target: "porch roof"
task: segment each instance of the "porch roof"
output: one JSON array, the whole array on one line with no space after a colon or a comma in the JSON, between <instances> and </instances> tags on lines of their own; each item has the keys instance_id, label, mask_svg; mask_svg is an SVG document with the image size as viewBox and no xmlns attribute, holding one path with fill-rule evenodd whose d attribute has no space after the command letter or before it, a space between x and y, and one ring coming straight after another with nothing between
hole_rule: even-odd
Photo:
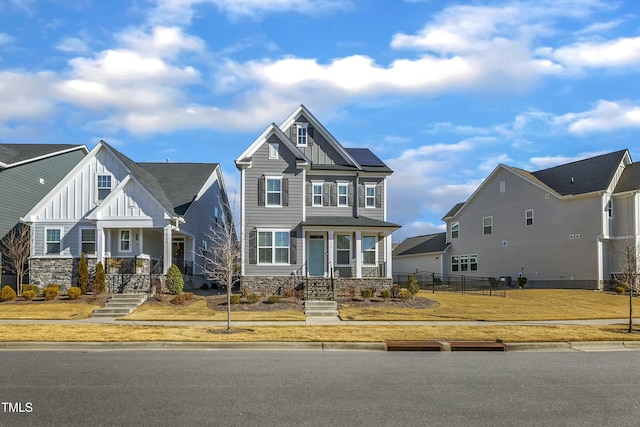
<instances>
[{"instance_id":1,"label":"porch roof","mask_svg":"<svg viewBox=\"0 0 640 427\"><path fill-rule=\"evenodd\" d=\"M362 216L358 217L351 217L315 216L313 217L308 217L307 220L301 223L302 227L320 226L327 227L342 227L365 228L373 228L398 229L402 226L392 223L378 220Z\"/></svg>"}]
</instances>

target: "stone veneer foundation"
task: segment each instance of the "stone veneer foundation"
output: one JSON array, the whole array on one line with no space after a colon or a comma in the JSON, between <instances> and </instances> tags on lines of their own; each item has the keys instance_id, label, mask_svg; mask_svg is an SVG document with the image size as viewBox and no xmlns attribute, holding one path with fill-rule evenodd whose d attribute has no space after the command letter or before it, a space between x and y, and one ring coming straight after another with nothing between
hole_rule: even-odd
<instances>
[{"instance_id":1,"label":"stone veneer foundation","mask_svg":"<svg viewBox=\"0 0 640 427\"><path fill-rule=\"evenodd\" d=\"M29 265L29 279L31 284L37 285L42 289L51 284L58 284L63 291L67 291L69 287L76 285L78 277L78 266L80 259L68 258L31 258ZM96 259L88 258L86 259L91 277L95 274Z\"/></svg>"},{"instance_id":2,"label":"stone veneer foundation","mask_svg":"<svg viewBox=\"0 0 640 427\"><path fill-rule=\"evenodd\" d=\"M287 291L297 289L304 289L307 279L296 276L243 276L241 279L241 286L247 287L250 292L262 295L280 295ZM374 288L378 291L385 289L390 289L393 283L392 278L365 278L361 279L353 278L334 278L334 283L335 295L338 297L349 296L353 294L359 295L362 289ZM309 278L308 283L316 282L329 283L331 279L325 278Z\"/></svg>"}]
</instances>

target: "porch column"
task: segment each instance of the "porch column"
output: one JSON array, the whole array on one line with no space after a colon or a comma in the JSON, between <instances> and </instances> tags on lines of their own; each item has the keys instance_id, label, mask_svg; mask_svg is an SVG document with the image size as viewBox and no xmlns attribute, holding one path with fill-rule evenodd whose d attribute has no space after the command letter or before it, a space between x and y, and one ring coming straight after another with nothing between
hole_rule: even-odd
<instances>
[{"instance_id":1,"label":"porch column","mask_svg":"<svg viewBox=\"0 0 640 427\"><path fill-rule=\"evenodd\" d=\"M334 256L334 232L335 231L332 230L328 231L328 264L329 262L328 268L334 269L333 268L335 267ZM329 278L331 275L331 271L329 271Z\"/></svg>"},{"instance_id":2,"label":"porch column","mask_svg":"<svg viewBox=\"0 0 640 427\"><path fill-rule=\"evenodd\" d=\"M386 278L392 278L392 242L391 233L387 233L384 239L385 249L386 272Z\"/></svg>"},{"instance_id":3,"label":"porch column","mask_svg":"<svg viewBox=\"0 0 640 427\"><path fill-rule=\"evenodd\" d=\"M356 264L356 278L362 278L362 232L357 230L355 234L356 236L355 246L356 258L355 256Z\"/></svg>"},{"instance_id":4,"label":"porch column","mask_svg":"<svg viewBox=\"0 0 640 427\"><path fill-rule=\"evenodd\" d=\"M164 226L164 233L163 256L163 274L167 274L167 273L172 261L172 229L171 225Z\"/></svg>"},{"instance_id":5,"label":"porch column","mask_svg":"<svg viewBox=\"0 0 640 427\"><path fill-rule=\"evenodd\" d=\"M96 248L97 262L101 262L104 267L105 259L105 238L104 229L99 224L96 229Z\"/></svg>"}]
</instances>

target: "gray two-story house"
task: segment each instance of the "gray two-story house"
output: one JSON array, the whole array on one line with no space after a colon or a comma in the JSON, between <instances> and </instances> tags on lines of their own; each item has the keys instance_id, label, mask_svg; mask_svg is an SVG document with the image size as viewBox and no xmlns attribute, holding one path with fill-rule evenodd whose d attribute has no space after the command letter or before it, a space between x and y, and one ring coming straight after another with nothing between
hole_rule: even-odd
<instances>
[{"instance_id":1,"label":"gray two-story house","mask_svg":"<svg viewBox=\"0 0 640 427\"><path fill-rule=\"evenodd\" d=\"M367 148L344 148L302 104L280 125L272 124L237 158L236 164L241 176L241 240L242 244L241 273L242 284L261 292L277 292L288 288L331 284L337 293L364 287L382 288L391 284L392 241L390 234L400 226L387 221L387 177L393 172Z\"/></svg>"}]
</instances>

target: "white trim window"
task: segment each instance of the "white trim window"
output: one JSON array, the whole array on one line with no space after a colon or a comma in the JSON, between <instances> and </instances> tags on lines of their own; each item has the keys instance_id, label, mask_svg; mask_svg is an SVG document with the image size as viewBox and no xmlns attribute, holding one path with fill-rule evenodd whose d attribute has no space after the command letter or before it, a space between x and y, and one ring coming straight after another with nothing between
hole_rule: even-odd
<instances>
[{"instance_id":1,"label":"white trim window","mask_svg":"<svg viewBox=\"0 0 640 427\"><path fill-rule=\"evenodd\" d=\"M108 174L97 174L97 200L100 201L104 200L112 190L112 176Z\"/></svg>"},{"instance_id":2,"label":"white trim window","mask_svg":"<svg viewBox=\"0 0 640 427\"><path fill-rule=\"evenodd\" d=\"M451 271L454 272L458 272L460 267L460 257L458 256L452 256L451 259Z\"/></svg>"},{"instance_id":3,"label":"white trim window","mask_svg":"<svg viewBox=\"0 0 640 427\"><path fill-rule=\"evenodd\" d=\"M266 177L266 206L282 206L282 177Z\"/></svg>"},{"instance_id":4,"label":"white trim window","mask_svg":"<svg viewBox=\"0 0 640 427\"><path fill-rule=\"evenodd\" d=\"M298 147L306 147L308 144L308 124L306 123L298 123L300 124L296 124L296 143Z\"/></svg>"},{"instance_id":5,"label":"white trim window","mask_svg":"<svg viewBox=\"0 0 640 427\"><path fill-rule=\"evenodd\" d=\"M45 230L45 254L50 255L60 255L61 251L62 243L62 229L58 228L49 228Z\"/></svg>"},{"instance_id":6,"label":"white trim window","mask_svg":"<svg viewBox=\"0 0 640 427\"><path fill-rule=\"evenodd\" d=\"M128 230L120 230L119 235L119 250L122 252L131 252L132 248L131 247L131 230L126 229Z\"/></svg>"},{"instance_id":7,"label":"white trim window","mask_svg":"<svg viewBox=\"0 0 640 427\"><path fill-rule=\"evenodd\" d=\"M321 182L313 182L312 185L312 198L313 196L312 206L318 207L319 206L323 206L323 183Z\"/></svg>"},{"instance_id":8,"label":"white trim window","mask_svg":"<svg viewBox=\"0 0 640 427\"><path fill-rule=\"evenodd\" d=\"M270 143L268 144L269 150L269 159L278 159L279 157L279 144L277 143Z\"/></svg>"},{"instance_id":9,"label":"white trim window","mask_svg":"<svg viewBox=\"0 0 640 427\"><path fill-rule=\"evenodd\" d=\"M290 232L287 230L260 230L258 233L258 264L278 264L282 265L289 264L289 254Z\"/></svg>"},{"instance_id":10,"label":"white trim window","mask_svg":"<svg viewBox=\"0 0 640 427\"><path fill-rule=\"evenodd\" d=\"M365 207L368 208L374 208L375 206L375 194L376 186L367 184L366 186L365 184Z\"/></svg>"},{"instance_id":11,"label":"white trim window","mask_svg":"<svg viewBox=\"0 0 640 427\"><path fill-rule=\"evenodd\" d=\"M530 226L534 224L534 210L532 209L527 209L529 210L525 210L525 224L526 226Z\"/></svg>"},{"instance_id":12,"label":"white trim window","mask_svg":"<svg viewBox=\"0 0 640 427\"><path fill-rule=\"evenodd\" d=\"M460 270L463 271L468 271L469 265L469 256L467 255L460 255Z\"/></svg>"},{"instance_id":13,"label":"white trim window","mask_svg":"<svg viewBox=\"0 0 640 427\"><path fill-rule=\"evenodd\" d=\"M470 255L469 256L469 261L470 271L477 271L478 269L478 254L472 254Z\"/></svg>"},{"instance_id":14,"label":"white trim window","mask_svg":"<svg viewBox=\"0 0 640 427\"><path fill-rule=\"evenodd\" d=\"M493 219L492 215L487 217L483 217L483 234L486 235L492 234L493 230Z\"/></svg>"},{"instance_id":15,"label":"white trim window","mask_svg":"<svg viewBox=\"0 0 640 427\"><path fill-rule=\"evenodd\" d=\"M349 266L351 263L351 235L347 234L345 235L336 235L336 266Z\"/></svg>"},{"instance_id":16,"label":"white trim window","mask_svg":"<svg viewBox=\"0 0 640 427\"><path fill-rule=\"evenodd\" d=\"M613 218L613 201L611 198L606 205L606 210L608 214L608 218L611 219Z\"/></svg>"},{"instance_id":17,"label":"white trim window","mask_svg":"<svg viewBox=\"0 0 640 427\"><path fill-rule=\"evenodd\" d=\"M464 271L462 272L471 271L478 271L478 254L465 254L463 255L456 255L451 257L451 271L455 272Z\"/></svg>"},{"instance_id":18,"label":"white trim window","mask_svg":"<svg viewBox=\"0 0 640 427\"><path fill-rule=\"evenodd\" d=\"M362 236L362 259L363 265L368 266L376 266L376 236Z\"/></svg>"},{"instance_id":19,"label":"white trim window","mask_svg":"<svg viewBox=\"0 0 640 427\"><path fill-rule=\"evenodd\" d=\"M459 222L453 222L451 225L451 237L452 239L460 237L459 236Z\"/></svg>"},{"instance_id":20,"label":"white trim window","mask_svg":"<svg viewBox=\"0 0 640 427\"><path fill-rule=\"evenodd\" d=\"M338 194L338 206L340 207L344 207L348 206L348 184L346 183L339 183L337 184Z\"/></svg>"},{"instance_id":21,"label":"white trim window","mask_svg":"<svg viewBox=\"0 0 640 427\"><path fill-rule=\"evenodd\" d=\"M95 255L96 251L96 228L84 228L79 231L81 231L81 252L87 255Z\"/></svg>"}]
</instances>

